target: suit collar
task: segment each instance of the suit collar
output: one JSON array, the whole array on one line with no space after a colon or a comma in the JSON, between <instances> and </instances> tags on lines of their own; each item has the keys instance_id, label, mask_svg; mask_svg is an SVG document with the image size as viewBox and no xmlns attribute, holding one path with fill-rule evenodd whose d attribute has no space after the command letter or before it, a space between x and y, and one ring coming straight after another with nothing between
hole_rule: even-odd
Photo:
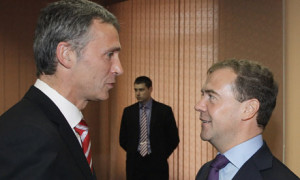
<instances>
[{"instance_id":1,"label":"suit collar","mask_svg":"<svg viewBox=\"0 0 300 180\"><path fill-rule=\"evenodd\" d=\"M264 170L268 169L272 167L273 156L266 143L264 142L263 146L244 164L234 177L233 180L253 180L251 179L261 180L263 179L260 172Z\"/></svg>"},{"instance_id":2,"label":"suit collar","mask_svg":"<svg viewBox=\"0 0 300 180\"><path fill-rule=\"evenodd\" d=\"M150 128L153 127L153 126L156 122L158 119L161 119L158 117L162 115L159 113L160 108L159 110L158 102L154 100L152 100L152 108L151 115Z\"/></svg>"},{"instance_id":3,"label":"suit collar","mask_svg":"<svg viewBox=\"0 0 300 180\"><path fill-rule=\"evenodd\" d=\"M35 87L33 85L25 95L24 98L28 99L36 103L42 110L47 116L49 120L56 124L59 132L62 138L69 149L71 154L75 160L82 171L82 172L86 177L91 178L92 174L81 147L72 129L65 118L61 112L53 102L42 92L38 89Z\"/></svg>"},{"instance_id":4,"label":"suit collar","mask_svg":"<svg viewBox=\"0 0 300 180\"><path fill-rule=\"evenodd\" d=\"M39 79L37 79L36 83L33 85L40 90L50 99L51 99L58 108L62 113L65 118L72 128L74 128L83 118L83 116L80 110L72 103L60 94L46 83Z\"/></svg>"},{"instance_id":5,"label":"suit collar","mask_svg":"<svg viewBox=\"0 0 300 180\"><path fill-rule=\"evenodd\" d=\"M151 97L144 105L145 105L146 109L151 109L152 108L152 104L153 100ZM139 103L139 107L142 108L143 104L141 103Z\"/></svg>"}]
</instances>

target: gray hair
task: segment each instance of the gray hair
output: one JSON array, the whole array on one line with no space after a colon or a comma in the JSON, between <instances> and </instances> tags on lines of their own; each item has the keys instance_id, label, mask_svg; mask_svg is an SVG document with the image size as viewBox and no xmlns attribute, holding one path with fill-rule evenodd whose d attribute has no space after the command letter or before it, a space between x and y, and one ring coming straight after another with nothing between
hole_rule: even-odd
<instances>
[{"instance_id":1,"label":"gray hair","mask_svg":"<svg viewBox=\"0 0 300 180\"><path fill-rule=\"evenodd\" d=\"M97 19L104 23L112 24L119 32L119 24L115 16L103 7L93 2L86 0L62 0L50 4L42 10L38 20L35 32L34 45L33 44L35 63L36 61L37 73L37 78L42 74L51 75L55 73L57 65L56 53L56 49L59 42L68 42L79 57L83 49L90 40L89 33L89 28L93 21L93 20Z\"/></svg>"}]
</instances>

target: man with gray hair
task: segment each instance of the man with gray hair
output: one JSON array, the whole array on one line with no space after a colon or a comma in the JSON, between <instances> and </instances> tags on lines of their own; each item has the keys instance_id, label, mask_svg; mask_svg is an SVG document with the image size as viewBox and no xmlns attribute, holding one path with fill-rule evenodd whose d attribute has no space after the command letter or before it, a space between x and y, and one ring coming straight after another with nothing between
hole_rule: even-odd
<instances>
[{"instance_id":1,"label":"man with gray hair","mask_svg":"<svg viewBox=\"0 0 300 180\"><path fill-rule=\"evenodd\" d=\"M41 12L35 32L34 47L34 55L37 71L37 79L34 85L30 88L21 101L11 108L0 117L0 179L68 179L72 180L79 179L96 179L93 165L90 139L87 125L81 112L86 106L89 101L106 100L109 96L109 90L113 88L117 76L124 73L119 58L119 53L121 48L119 40L119 25L115 16L98 4L85 0L62 0L48 5Z\"/></svg>"}]
</instances>

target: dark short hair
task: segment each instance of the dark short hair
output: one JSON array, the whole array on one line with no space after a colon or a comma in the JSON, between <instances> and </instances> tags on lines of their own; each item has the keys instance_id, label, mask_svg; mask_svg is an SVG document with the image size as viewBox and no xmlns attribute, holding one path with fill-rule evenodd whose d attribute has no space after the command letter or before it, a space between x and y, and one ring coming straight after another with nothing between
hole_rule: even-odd
<instances>
[{"instance_id":1,"label":"dark short hair","mask_svg":"<svg viewBox=\"0 0 300 180\"><path fill-rule=\"evenodd\" d=\"M36 63L38 77L42 74L51 75L55 73L57 65L56 53L56 49L59 42L66 42L70 43L72 49L76 52L77 56L80 56L83 49L90 40L89 35L89 28L93 21L93 20L97 19L104 23L112 24L119 32L119 24L115 16L108 11L102 6L87 0L62 0L50 4L41 11L37 24L35 32L34 45L33 45L35 61Z\"/></svg>"},{"instance_id":2,"label":"dark short hair","mask_svg":"<svg viewBox=\"0 0 300 180\"><path fill-rule=\"evenodd\" d=\"M264 128L267 124L276 105L276 99L278 92L278 86L273 77L273 73L266 67L263 66L256 62L247 60L243 60L229 59L231 60L220 61L213 65L208 69L207 74L210 74L219 69L228 68L232 69L236 73L237 77L232 88L235 95L236 100L242 102L251 99L256 99L259 101L260 105L258 112L257 121L258 125L262 126Z\"/></svg>"},{"instance_id":3,"label":"dark short hair","mask_svg":"<svg viewBox=\"0 0 300 180\"><path fill-rule=\"evenodd\" d=\"M136 78L134 82L134 84L140 84L144 83L147 88L153 87L152 86L152 82L150 78L146 76L140 76Z\"/></svg>"}]
</instances>

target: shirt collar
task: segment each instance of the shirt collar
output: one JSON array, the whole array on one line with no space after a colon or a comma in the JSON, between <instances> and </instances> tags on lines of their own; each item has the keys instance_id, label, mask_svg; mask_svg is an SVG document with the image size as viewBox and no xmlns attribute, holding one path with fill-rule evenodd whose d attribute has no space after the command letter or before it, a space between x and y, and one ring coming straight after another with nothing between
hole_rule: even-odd
<instances>
[{"instance_id":1,"label":"shirt collar","mask_svg":"<svg viewBox=\"0 0 300 180\"><path fill-rule=\"evenodd\" d=\"M40 90L50 98L59 109L62 113L71 127L73 128L80 122L83 117L83 116L80 110L73 104L60 94L54 89L52 88L47 84L41 80L39 79L37 79L34 85L34 86Z\"/></svg>"},{"instance_id":2,"label":"shirt collar","mask_svg":"<svg viewBox=\"0 0 300 180\"><path fill-rule=\"evenodd\" d=\"M250 139L247 141L240 144L236 146L224 153L224 154L229 161L235 166L240 169L242 165L254 154L260 149L263 144L263 139L261 134L255 137Z\"/></svg>"},{"instance_id":3,"label":"shirt collar","mask_svg":"<svg viewBox=\"0 0 300 180\"><path fill-rule=\"evenodd\" d=\"M145 104L145 108L147 109L151 109L153 100L151 97L150 100L148 100ZM143 104L141 103L139 103L139 107L142 108Z\"/></svg>"}]
</instances>

